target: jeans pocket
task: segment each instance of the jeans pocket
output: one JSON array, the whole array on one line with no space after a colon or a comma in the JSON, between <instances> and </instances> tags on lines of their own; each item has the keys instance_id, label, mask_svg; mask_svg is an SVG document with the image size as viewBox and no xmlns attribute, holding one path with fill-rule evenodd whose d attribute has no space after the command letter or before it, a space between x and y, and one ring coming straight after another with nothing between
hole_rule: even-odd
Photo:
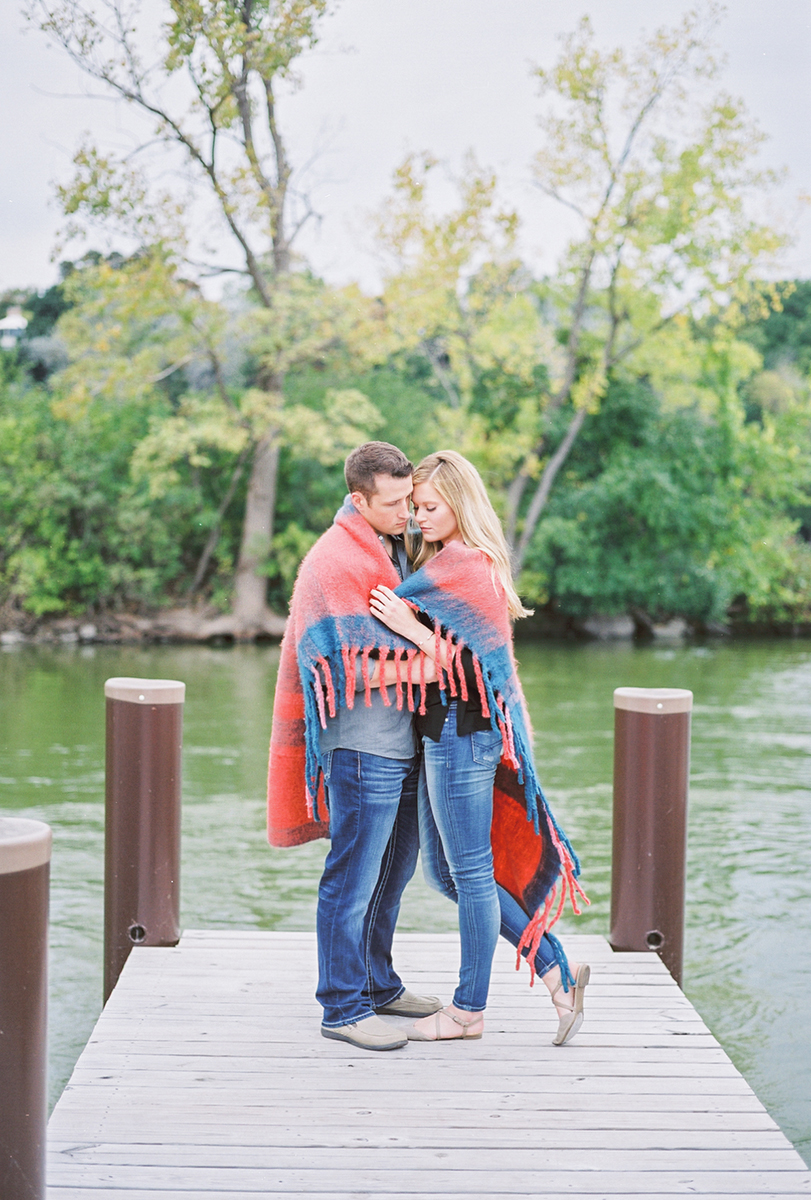
<instances>
[{"instance_id":1,"label":"jeans pocket","mask_svg":"<svg viewBox=\"0 0 811 1200\"><path fill-rule=\"evenodd\" d=\"M502 738L500 732L492 730L476 731L471 734L471 745L473 761L480 765L491 766L497 766L502 756Z\"/></svg>"},{"instance_id":2,"label":"jeans pocket","mask_svg":"<svg viewBox=\"0 0 811 1200\"><path fill-rule=\"evenodd\" d=\"M331 770L334 750L330 750L320 756L320 763L325 782L328 782L331 776Z\"/></svg>"}]
</instances>

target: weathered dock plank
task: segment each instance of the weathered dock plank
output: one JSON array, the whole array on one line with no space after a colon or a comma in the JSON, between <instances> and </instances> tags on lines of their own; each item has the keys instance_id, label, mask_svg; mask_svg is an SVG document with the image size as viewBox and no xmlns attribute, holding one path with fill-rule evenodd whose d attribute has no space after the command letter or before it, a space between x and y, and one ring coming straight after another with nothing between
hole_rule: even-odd
<instances>
[{"instance_id":1,"label":"weathered dock plank","mask_svg":"<svg viewBox=\"0 0 811 1200\"><path fill-rule=\"evenodd\" d=\"M545 989L528 989L526 973L516 978L513 955L505 945L497 952L485 1039L467 1044L411 1044L405 1050L377 1056L319 1037L313 935L215 931L187 933L175 950L135 950L52 1117L49 1132L49 1200L92 1200L124 1193L129 1200L243 1200L260 1194L277 1198L317 1195L321 1200L485 1197L489 1200L561 1194L574 1199L616 1196L811 1197L811 1174L654 955L615 955L603 939L587 935L565 939L573 957L593 963L585 1027L571 1047L551 1046L555 1020ZM452 935L401 935L396 960L410 986L451 998L458 960L458 940Z\"/></svg>"}]
</instances>

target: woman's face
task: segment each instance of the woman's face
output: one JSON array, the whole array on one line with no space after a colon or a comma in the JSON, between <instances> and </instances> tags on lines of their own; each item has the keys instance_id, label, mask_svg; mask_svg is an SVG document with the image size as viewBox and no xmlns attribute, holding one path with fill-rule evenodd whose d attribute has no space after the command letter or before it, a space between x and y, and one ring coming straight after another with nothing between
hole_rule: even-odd
<instances>
[{"instance_id":1,"label":"woman's face","mask_svg":"<svg viewBox=\"0 0 811 1200\"><path fill-rule=\"evenodd\" d=\"M420 528L424 540L429 543L439 542L446 544L451 541L461 539L461 535L455 514L449 504L443 499L432 485L426 482L415 485L412 496L412 501L415 519Z\"/></svg>"}]
</instances>

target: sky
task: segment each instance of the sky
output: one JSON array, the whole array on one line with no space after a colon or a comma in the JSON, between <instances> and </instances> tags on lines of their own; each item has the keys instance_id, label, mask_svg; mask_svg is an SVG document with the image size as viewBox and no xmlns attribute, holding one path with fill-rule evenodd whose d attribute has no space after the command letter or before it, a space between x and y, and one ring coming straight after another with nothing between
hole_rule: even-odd
<instances>
[{"instance_id":1,"label":"sky","mask_svg":"<svg viewBox=\"0 0 811 1200\"><path fill-rule=\"evenodd\" d=\"M465 152L472 149L481 163L495 169L504 199L519 210L524 224L522 250L537 270L550 270L566 239L567 219L531 185L530 161L540 142L536 121L540 106L531 65L551 65L559 46L558 38L588 12L602 46L632 45L644 30L676 22L688 5L675 0L344 0L338 0L317 47L302 60L300 88L282 97L281 118L295 166L309 165L300 178L322 220L309 226L299 246L320 273L336 284L358 279L368 290L377 286L378 266L365 234L367 216L390 191L392 171L408 151L428 150L441 161L447 178L459 172ZM19 0L1 0L0 21L0 287L46 287L57 279L52 254L61 218L54 200L56 182L69 179L72 153L88 133L104 148L133 148L147 129L125 104L89 95L98 91L41 32L26 26ZM744 102L770 138L762 156L765 165L788 168L788 178L770 203L772 216L792 229L797 244L785 255L784 276L811 277L811 209L796 202L799 194L811 195L811 0L728 0L726 16L718 32L719 47L728 57L721 85ZM153 12L159 0L146 0Z\"/></svg>"}]
</instances>

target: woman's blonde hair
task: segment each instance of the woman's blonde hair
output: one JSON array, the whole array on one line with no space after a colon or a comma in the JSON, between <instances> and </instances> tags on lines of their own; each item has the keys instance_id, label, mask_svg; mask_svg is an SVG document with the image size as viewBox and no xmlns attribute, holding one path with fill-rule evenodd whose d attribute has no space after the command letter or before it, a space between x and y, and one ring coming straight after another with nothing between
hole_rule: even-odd
<instances>
[{"instance_id":1,"label":"woman's blonde hair","mask_svg":"<svg viewBox=\"0 0 811 1200\"><path fill-rule=\"evenodd\" d=\"M509 614L514 619L532 614L522 604L513 584L509 552L502 528L479 473L471 463L456 451L448 450L431 453L419 463L413 473L413 485L430 483L453 511L464 542L468 546L482 551L491 562L494 579L498 579L506 592ZM411 534L409 538L415 568L419 568L439 551L437 544L430 544Z\"/></svg>"}]
</instances>

